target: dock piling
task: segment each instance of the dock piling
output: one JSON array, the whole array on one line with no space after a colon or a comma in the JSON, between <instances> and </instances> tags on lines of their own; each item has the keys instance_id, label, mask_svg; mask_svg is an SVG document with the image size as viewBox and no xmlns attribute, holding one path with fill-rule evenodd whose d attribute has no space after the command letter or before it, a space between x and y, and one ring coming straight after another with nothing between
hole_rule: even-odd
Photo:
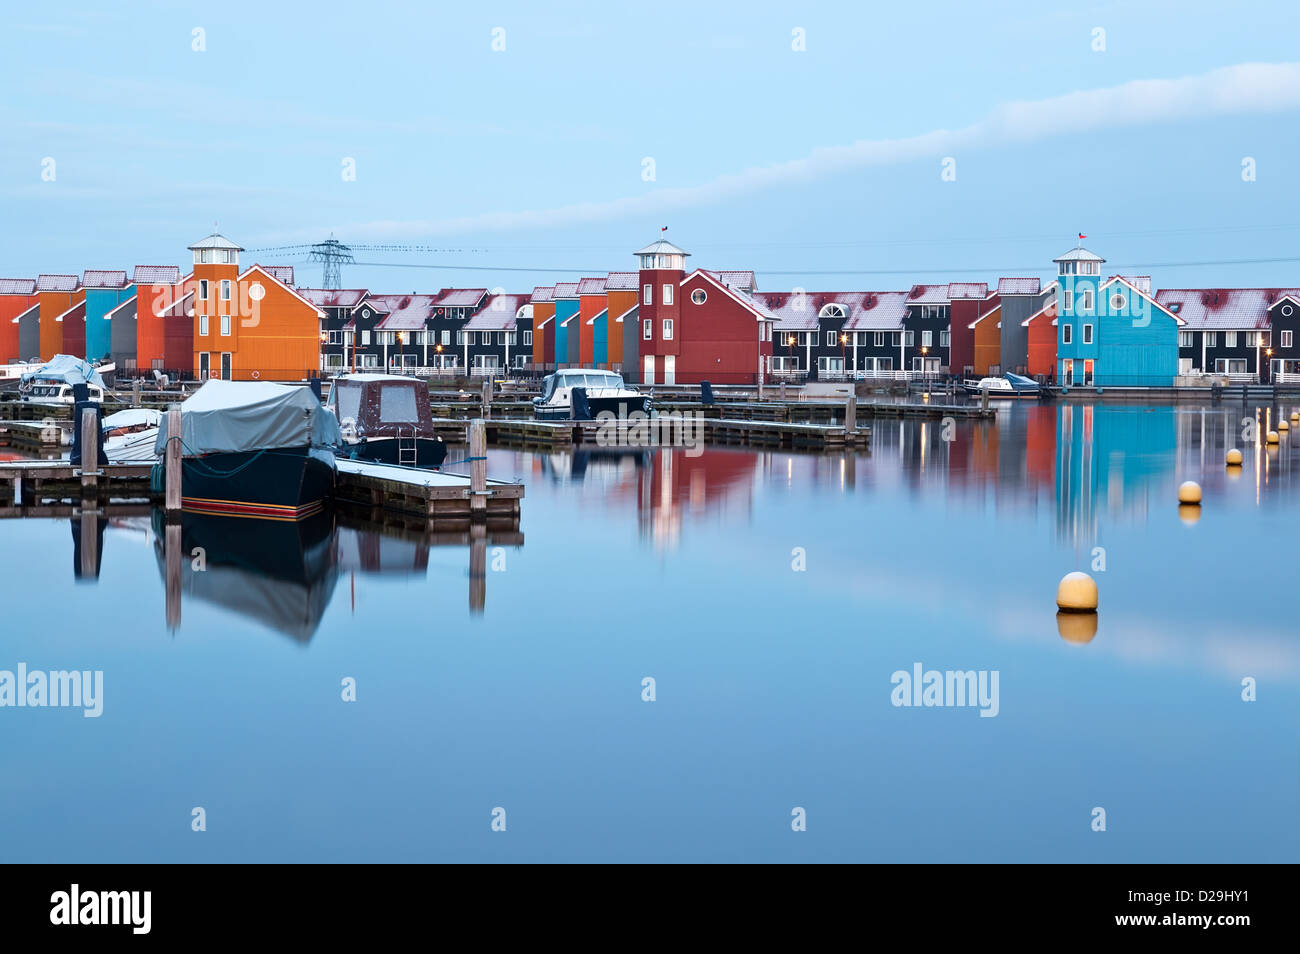
<instances>
[{"instance_id":1,"label":"dock piling","mask_svg":"<svg viewBox=\"0 0 1300 954\"><path fill-rule=\"evenodd\" d=\"M851 394L847 398L846 403L845 426L846 432L849 436L855 434L857 429L857 399L856 394Z\"/></svg>"},{"instance_id":2,"label":"dock piling","mask_svg":"<svg viewBox=\"0 0 1300 954\"><path fill-rule=\"evenodd\" d=\"M168 438L165 455L165 509L169 514L179 512L182 507L182 450L181 439L182 417L179 405L174 405L167 411L167 432Z\"/></svg>"},{"instance_id":3,"label":"dock piling","mask_svg":"<svg viewBox=\"0 0 1300 954\"><path fill-rule=\"evenodd\" d=\"M493 394L493 387L491 378L485 378L482 386L481 407L484 418L491 418L491 406Z\"/></svg>"},{"instance_id":4,"label":"dock piling","mask_svg":"<svg viewBox=\"0 0 1300 954\"><path fill-rule=\"evenodd\" d=\"M81 480L83 497L96 496L99 474L99 429L98 416L91 405L81 408L81 417L79 422L81 441Z\"/></svg>"},{"instance_id":5,"label":"dock piling","mask_svg":"<svg viewBox=\"0 0 1300 954\"><path fill-rule=\"evenodd\" d=\"M471 516L486 515L487 501L486 434L486 424L482 418L471 420L468 430L468 439L470 463L470 485L471 502L470 506Z\"/></svg>"}]
</instances>

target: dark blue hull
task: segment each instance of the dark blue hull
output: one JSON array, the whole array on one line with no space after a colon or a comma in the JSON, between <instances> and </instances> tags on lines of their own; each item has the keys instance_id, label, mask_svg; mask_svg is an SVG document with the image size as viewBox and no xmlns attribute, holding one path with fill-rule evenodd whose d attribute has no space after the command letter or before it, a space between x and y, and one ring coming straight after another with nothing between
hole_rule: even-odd
<instances>
[{"instance_id":1,"label":"dark blue hull","mask_svg":"<svg viewBox=\"0 0 1300 954\"><path fill-rule=\"evenodd\" d=\"M304 447L233 453L220 453L184 458L182 462L182 500L184 510L194 513L239 517L254 517L276 520L298 520L320 512L333 491L335 472L332 452Z\"/></svg>"}]
</instances>

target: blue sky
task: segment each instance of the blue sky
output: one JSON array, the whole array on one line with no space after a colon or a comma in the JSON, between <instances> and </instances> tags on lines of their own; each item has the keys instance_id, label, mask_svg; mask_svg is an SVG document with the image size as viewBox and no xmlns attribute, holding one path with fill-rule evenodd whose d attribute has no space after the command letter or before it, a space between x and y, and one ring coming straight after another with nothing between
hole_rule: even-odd
<instances>
[{"instance_id":1,"label":"blue sky","mask_svg":"<svg viewBox=\"0 0 1300 954\"><path fill-rule=\"evenodd\" d=\"M566 277L537 269L613 270L634 267L631 253L665 226L699 266L756 268L761 289L890 289L924 281L996 279L999 274L1044 274L1078 231L1117 267L1144 266L1158 287L1300 284L1295 158L1300 152L1300 68L1294 46L1300 14L1293 3L1257 3L1244 14L1211 3L1153 3L809 4L486 4L482 5L132 4L115 9L73 4L16 12L0 37L0 274L7 276L186 261L184 247L213 226L250 249L307 243L330 235L359 244L416 243L435 252L357 251L358 261L459 266L448 270L362 265L344 268L344 284L397 292L462 284L523 290ZM320 280L301 255L258 252L244 260L298 264L300 284ZM941 180L943 158L956 159L956 181ZM1256 160L1256 181L1241 179L1245 156ZM1263 258L1297 261L1173 266ZM493 28L504 28L505 50L493 51ZM795 29L804 30L806 50L791 49ZM1097 27L1105 30L1105 52L1092 49ZM355 160L355 182L340 174L347 158ZM46 158L54 159L55 180L41 179ZM645 158L654 159L654 181L642 178Z\"/></svg>"}]
</instances>

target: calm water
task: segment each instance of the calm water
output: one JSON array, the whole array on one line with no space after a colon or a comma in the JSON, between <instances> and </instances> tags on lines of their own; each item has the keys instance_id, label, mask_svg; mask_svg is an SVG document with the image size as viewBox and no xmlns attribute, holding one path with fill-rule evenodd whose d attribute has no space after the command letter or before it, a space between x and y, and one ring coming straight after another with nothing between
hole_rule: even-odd
<instances>
[{"instance_id":1,"label":"calm water","mask_svg":"<svg viewBox=\"0 0 1300 954\"><path fill-rule=\"evenodd\" d=\"M166 545L148 514L111 518L101 530L64 519L0 520L1 668L103 670L103 716L89 719L72 709L0 708L0 857L7 861L678 860L1295 861L1300 847L1300 635L1297 631L1300 433L1274 452L1241 441L1241 420L1277 410L1229 408L1036 406L1004 409L996 426L958 426L947 442L938 423L877 422L871 454L826 456L707 449L612 457L491 451L489 473L527 481L522 523L473 540L458 530L435 539L357 521L263 534L187 522L168 606ZM892 673L923 668L998 671L999 711L892 706ZM1062 574L1095 566L1102 599L1096 632L1058 627L1054 595ZM1180 517L1175 487L1190 478L1205 486L1203 513ZM1246 465L1233 477L1221 466L1226 446L1242 446ZM1242 701L1243 678L1257 680L1257 702ZM193 807L206 810L207 831L191 831ZM793 808L806 810L807 831L791 831ZM1094 807L1106 809L1106 832L1091 831ZM203 546L208 568L192 570L192 547ZM356 702L341 701L343 679L355 679ZM506 810L507 831L490 830L496 807ZM644 678L655 679L655 702L642 701Z\"/></svg>"}]
</instances>

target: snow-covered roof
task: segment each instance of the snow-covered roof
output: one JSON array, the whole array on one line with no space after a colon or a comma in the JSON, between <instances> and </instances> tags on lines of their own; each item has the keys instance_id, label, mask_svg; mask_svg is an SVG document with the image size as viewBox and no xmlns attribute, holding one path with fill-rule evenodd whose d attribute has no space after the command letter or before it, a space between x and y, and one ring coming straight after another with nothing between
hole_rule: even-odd
<instances>
[{"instance_id":1,"label":"snow-covered roof","mask_svg":"<svg viewBox=\"0 0 1300 954\"><path fill-rule=\"evenodd\" d=\"M606 289L606 280L603 278L582 278L578 283L577 294L581 296L584 295L593 295L604 294Z\"/></svg>"},{"instance_id":2,"label":"snow-covered roof","mask_svg":"<svg viewBox=\"0 0 1300 954\"><path fill-rule=\"evenodd\" d=\"M523 294L502 294L489 296L482 307L463 325L463 330L472 331L514 331L516 327L518 309L530 301L530 296Z\"/></svg>"},{"instance_id":3,"label":"snow-covered roof","mask_svg":"<svg viewBox=\"0 0 1300 954\"><path fill-rule=\"evenodd\" d=\"M578 283L557 283L553 289L553 297L556 299L569 299L577 297Z\"/></svg>"},{"instance_id":4,"label":"snow-covered roof","mask_svg":"<svg viewBox=\"0 0 1300 954\"><path fill-rule=\"evenodd\" d=\"M554 286L538 286L533 289L531 296L531 300L535 303L552 301L554 297Z\"/></svg>"},{"instance_id":5,"label":"snow-covered roof","mask_svg":"<svg viewBox=\"0 0 1300 954\"><path fill-rule=\"evenodd\" d=\"M1107 279L1119 278L1149 295L1151 292L1151 277L1140 275L1112 275Z\"/></svg>"},{"instance_id":6,"label":"snow-covered roof","mask_svg":"<svg viewBox=\"0 0 1300 954\"><path fill-rule=\"evenodd\" d=\"M175 266L160 265L138 265L134 267L133 282L138 285L169 284L179 283L181 276L180 268Z\"/></svg>"},{"instance_id":7,"label":"snow-covered roof","mask_svg":"<svg viewBox=\"0 0 1300 954\"><path fill-rule=\"evenodd\" d=\"M487 294L487 288L473 288L459 289L453 288L451 289L442 289L436 298L436 305L440 307L476 307Z\"/></svg>"},{"instance_id":8,"label":"snow-covered roof","mask_svg":"<svg viewBox=\"0 0 1300 954\"><path fill-rule=\"evenodd\" d=\"M845 292L762 293L755 295L778 317L777 332L818 330L818 317L827 305L836 304L844 308L847 315L842 329L846 331L882 331L899 329L906 314L907 291L853 291Z\"/></svg>"},{"instance_id":9,"label":"snow-covered roof","mask_svg":"<svg viewBox=\"0 0 1300 954\"><path fill-rule=\"evenodd\" d=\"M1096 262L1100 263L1106 261L1103 258L1088 250L1081 247L1076 247L1053 259L1054 262L1076 262L1081 261Z\"/></svg>"},{"instance_id":10,"label":"snow-covered roof","mask_svg":"<svg viewBox=\"0 0 1300 954\"><path fill-rule=\"evenodd\" d=\"M20 279L0 278L0 295L30 295L34 293L36 285L35 279Z\"/></svg>"},{"instance_id":11,"label":"snow-covered roof","mask_svg":"<svg viewBox=\"0 0 1300 954\"><path fill-rule=\"evenodd\" d=\"M63 291L68 292L77 290L79 283L79 279L77 275L43 274L36 278L36 291Z\"/></svg>"},{"instance_id":12,"label":"snow-covered roof","mask_svg":"<svg viewBox=\"0 0 1300 954\"><path fill-rule=\"evenodd\" d=\"M685 256L691 254L664 239L661 239L641 249L634 253L636 255L659 254L673 254Z\"/></svg>"},{"instance_id":13,"label":"snow-covered roof","mask_svg":"<svg viewBox=\"0 0 1300 954\"><path fill-rule=\"evenodd\" d=\"M188 247L190 250L211 249L223 249L239 251L244 251L241 247L218 233L215 232Z\"/></svg>"},{"instance_id":14,"label":"snow-covered roof","mask_svg":"<svg viewBox=\"0 0 1300 954\"><path fill-rule=\"evenodd\" d=\"M87 288L108 288L119 289L125 287L127 283L126 271L122 270L85 270L82 285Z\"/></svg>"},{"instance_id":15,"label":"snow-covered roof","mask_svg":"<svg viewBox=\"0 0 1300 954\"><path fill-rule=\"evenodd\" d=\"M1020 277L1011 277L1009 278L1000 278L997 287L997 291L1000 296L1035 295L1041 291L1041 282L1040 278Z\"/></svg>"},{"instance_id":16,"label":"snow-covered roof","mask_svg":"<svg viewBox=\"0 0 1300 954\"><path fill-rule=\"evenodd\" d=\"M399 331L421 329L425 328L425 321L431 317L437 296L425 294L423 295L384 295L367 297L362 304L374 304L376 312L384 312L387 316L377 323L376 328L382 330L395 330Z\"/></svg>"},{"instance_id":17,"label":"snow-covered roof","mask_svg":"<svg viewBox=\"0 0 1300 954\"><path fill-rule=\"evenodd\" d=\"M1186 322L1186 328L1193 330L1269 330L1269 309L1284 297L1291 296L1300 300L1300 288L1200 288L1196 289L1162 289L1154 297L1156 302Z\"/></svg>"},{"instance_id":18,"label":"snow-covered roof","mask_svg":"<svg viewBox=\"0 0 1300 954\"><path fill-rule=\"evenodd\" d=\"M980 283L949 283L947 295L950 300L971 299L984 299L988 294L988 283L978 282Z\"/></svg>"},{"instance_id":19,"label":"snow-covered roof","mask_svg":"<svg viewBox=\"0 0 1300 954\"><path fill-rule=\"evenodd\" d=\"M929 285L918 284L913 286L908 295L908 304L948 304L949 284Z\"/></svg>"},{"instance_id":20,"label":"snow-covered roof","mask_svg":"<svg viewBox=\"0 0 1300 954\"><path fill-rule=\"evenodd\" d=\"M755 274L753 270L730 270L714 271L710 270L710 274L729 286L751 293L755 291L756 287Z\"/></svg>"},{"instance_id":21,"label":"snow-covered roof","mask_svg":"<svg viewBox=\"0 0 1300 954\"><path fill-rule=\"evenodd\" d=\"M362 289L337 289L297 288L300 295L317 307L354 307L368 294L368 290Z\"/></svg>"},{"instance_id":22,"label":"snow-covered roof","mask_svg":"<svg viewBox=\"0 0 1300 954\"><path fill-rule=\"evenodd\" d=\"M293 266L283 265L264 265L260 267L267 273L271 275L286 285L291 286L294 284L294 270Z\"/></svg>"},{"instance_id":23,"label":"snow-covered roof","mask_svg":"<svg viewBox=\"0 0 1300 954\"><path fill-rule=\"evenodd\" d=\"M639 280L639 272L610 272L605 281L606 290L636 290Z\"/></svg>"}]
</instances>

